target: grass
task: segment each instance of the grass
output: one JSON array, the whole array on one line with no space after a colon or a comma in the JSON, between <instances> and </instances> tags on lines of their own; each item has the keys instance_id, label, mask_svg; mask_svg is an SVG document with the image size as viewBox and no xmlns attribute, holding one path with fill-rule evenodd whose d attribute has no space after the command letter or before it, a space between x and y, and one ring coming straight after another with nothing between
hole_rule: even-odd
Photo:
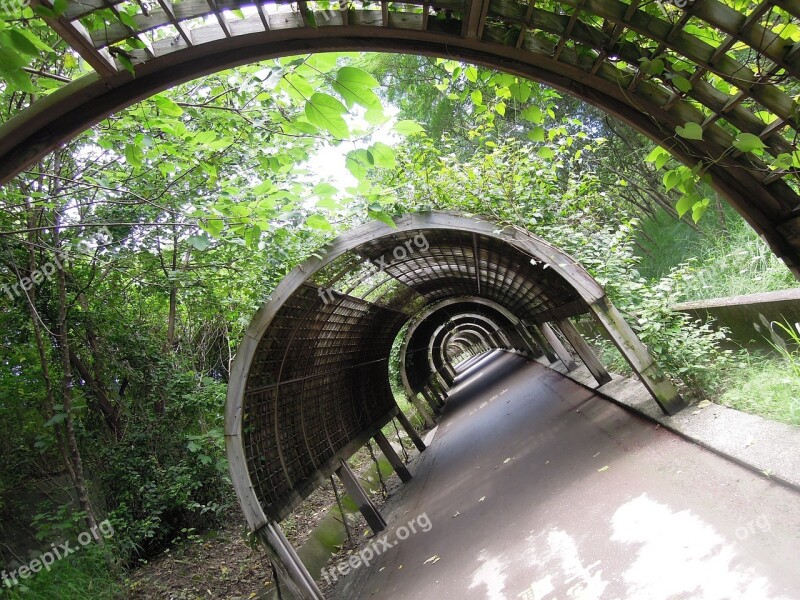
<instances>
[{"instance_id":1,"label":"grass","mask_svg":"<svg viewBox=\"0 0 800 600\"><path fill-rule=\"evenodd\" d=\"M739 371L728 382L727 389L717 401L722 404L741 411L759 415L769 419L793 425L800 426L800 377L788 361L781 357L751 357L749 368Z\"/></svg>"},{"instance_id":2,"label":"grass","mask_svg":"<svg viewBox=\"0 0 800 600\"><path fill-rule=\"evenodd\" d=\"M124 597L120 585L112 572L107 568L102 551L98 548L90 548L77 555L55 562L49 572L44 570L34 574L28 579L20 580L20 585L0 592L0 598L10 600L112 600Z\"/></svg>"},{"instance_id":3,"label":"grass","mask_svg":"<svg viewBox=\"0 0 800 600\"><path fill-rule=\"evenodd\" d=\"M781 290L795 287L799 284L787 267L769 248L753 229L733 209L727 208L723 210L724 222L717 211L709 211L701 222L702 229L698 231L691 228L687 223L677 221L665 213L642 224L643 233L639 242L648 249L641 253L640 273L653 281L668 273L671 268L685 262L690 264L691 276L681 290L683 300L699 300Z\"/></svg>"}]
</instances>

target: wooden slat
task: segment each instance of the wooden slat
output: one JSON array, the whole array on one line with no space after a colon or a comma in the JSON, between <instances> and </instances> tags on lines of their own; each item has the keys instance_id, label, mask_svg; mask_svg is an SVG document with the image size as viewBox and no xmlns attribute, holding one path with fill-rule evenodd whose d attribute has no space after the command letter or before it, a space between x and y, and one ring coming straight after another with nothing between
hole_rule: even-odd
<instances>
[{"instance_id":1,"label":"wooden slat","mask_svg":"<svg viewBox=\"0 0 800 600\"><path fill-rule=\"evenodd\" d=\"M80 22L72 22L63 16L56 18L44 18L46 23L103 78L112 77L118 73L115 61L107 51L96 49L92 43L90 34ZM53 6L50 0L34 0L33 5L41 5L52 10Z\"/></svg>"}]
</instances>

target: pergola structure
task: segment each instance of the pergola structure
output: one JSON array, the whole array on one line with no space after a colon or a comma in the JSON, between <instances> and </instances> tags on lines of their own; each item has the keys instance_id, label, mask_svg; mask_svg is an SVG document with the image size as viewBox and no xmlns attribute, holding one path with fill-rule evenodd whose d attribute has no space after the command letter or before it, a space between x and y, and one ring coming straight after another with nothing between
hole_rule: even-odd
<instances>
[{"instance_id":1,"label":"pergola structure","mask_svg":"<svg viewBox=\"0 0 800 600\"><path fill-rule=\"evenodd\" d=\"M0 128L0 182L4 182L58 146L110 114L166 88L218 70L271 57L326 50L366 50L420 53L479 63L548 84L598 106L646 134L688 165L702 164L717 190L728 199L796 274L800 274L800 202L797 179L800 163L797 145L800 60L800 4L795 0L422 0L411 2L254 2L250 0L68 0L63 14L47 22L96 72L68 84L32 105ZM755 137L765 145L764 151L742 152L731 144L744 133ZM675 132L689 122L700 126L703 138L683 137ZM123 65L120 56L133 63L135 78ZM33 0L51 8L51 0ZM131 51L129 41L140 48Z\"/></svg>"},{"instance_id":2,"label":"pergola structure","mask_svg":"<svg viewBox=\"0 0 800 600\"><path fill-rule=\"evenodd\" d=\"M498 348L562 361L571 369L577 365L561 340L567 341L601 385L611 379L570 319L588 314L622 354L665 413L673 414L686 404L596 281L568 255L527 231L478 218L439 212L409 214L396 220L396 229L381 222L367 224L338 237L324 250L288 274L251 321L232 367L226 409L225 432L232 479L251 530L267 545L284 586L299 598L320 598L316 585L282 534L278 523L334 473L338 474L375 533L386 525L347 466L346 460L373 437L403 481L411 477L380 430L395 417L421 450L425 447L397 405L390 384L390 356L405 325L400 352L400 374L410 400L430 425L440 412L455 374L453 360Z\"/></svg>"}]
</instances>

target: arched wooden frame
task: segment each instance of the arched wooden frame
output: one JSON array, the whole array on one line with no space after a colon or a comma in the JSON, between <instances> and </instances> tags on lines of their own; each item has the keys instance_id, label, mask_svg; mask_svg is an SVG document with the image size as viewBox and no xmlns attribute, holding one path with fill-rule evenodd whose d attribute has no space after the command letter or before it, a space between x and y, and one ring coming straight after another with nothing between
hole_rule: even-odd
<instances>
[{"instance_id":1,"label":"arched wooden frame","mask_svg":"<svg viewBox=\"0 0 800 600\"><path fill-rule=\"evenodd\" d=\"M414 317L407 329L400 353L400 376L405 390L409 397L414 397L420 390L414 389L409 380L407 369L408 354L411 350L410 345L415 332L426 320L439 311L460 304L472 304L484 306L495 310L507 320L515 329L523 343L531 349L536 347L534 341L530 338L522 321L507 309L494 301L476 296L460 296L442 300L433 304ZM429 364L433 365L430 361L430 348L428 354ZM435 369L431 368L431 372L436 373Z\"/></svg>"},{"instance_id":2,"label":"arched wooden frame","mask_svg":"<svg viewBox=\"0 0 800 600\"><path fill-rule=\"evenodd\" d=\"M487 220L438 212L405 215L395 220L396 229L380 222L367 224L337 238L328 245L323 256L315 256L296 268L283 279L273 292L271 299L260 308L247 329L232 366L225 411L225 437L232 481L249 526L266 544L273 559L280 561L279 574L306 598L319 598L319 592L273 521L267 515L253 486L244 443L244 401L250 369L261 339L284 304L322 269L344 254L383 238L393 238L399 233L442 230L466 232L499 241L514 254L520 252L531 260L548 266L540 272L555 273L579 296L579 300L565 301L558 307L537 313L544 322L585 313L592 314L612 339L665 411L674 412L684 405L673 385L663 377L647 351L622 317L608 300L602 289L580 265L563 252L527 231L514 227L499 230L497 224ZM489 306L498 311L518 329L523 338L527 339L525 325L503 306L485 298L466 296L442 300L425 309L415 320L414 326L418 326L426 317L450 303L464 302ZM396 415L396 406L388 416Z\"/></svg>"},{"instance_id":3,"label":"arched wooden frame","mask_svg":"<svg viewBox=\"0 0 800 600\"><path fill-rule=\"evenodd\" d=\"M98 10L114 11L115 0L88 3L69 0L64 16L47 21L96 71L43 98L0 128L0 182L6 182L14 175L107 116L167 88L223 69L271 58L309 52L342 51L378 51L411 53L450 58L483 65L546 84L594 105L619 118L668 149L676 158L690 165L705 160L714 185L764 238L796 275L800 275L800 197L783 179L797 174L795 169L774 171L750 153L730 152L735 130L759 136L773 155L796 151L796 144L781 132L798 128L797 104L769 80L783 73L791 80L800 76L800 46L764 27L761 20L774 9L800 20L798 4L789 0L763 0L745 15L716 0L696 0L672 22L649 13L638 0L561 0L562 12L499 0L419 2L421 12L403 12L383 0L378 11L357 9L318 11L313 3L297 2L295 12L279 15L267 14L264 3L230 0L222 7L209 0L208 6L185 15L186 6L173 10L170 0L160 0L151 15L136 15L136 29L115 22L104 32L86 33L78 19ZM662 74L648 74L641 63L663 56L675 57L695 67L687 92L671 83L676 74L670 57ZM108 52L108 46L128 37L145 43L145 50L132 52L137 72L134 79ZM728 53L737 43L750 48L770 68L760 73L738 62ZM726 38L717 48L683 29L691 19L700 20ZM704 141L676 137L676 127L695 122L705 129ZM142 33L164 26L174 27L179 36L148 44ZM255 6L252 17L229 22L223 11ZM739 91L727 96L703 78L710 73ZM751 103L761 107L775 119L765 124L745 105ZM190 20L203 16L219 22L195 29ZM445 22L431 17L431 9L450 12Z\"/></svg>"},{"instance_id":4,"label":"arched wooden frame","mask_svg":"<svg viewBox=\"0 0 800 600\"><path fill-rule=\"evenodd\" d=\"M428 351L428 359L430 367L433 373L445 369L454 378L456 374L453 366L446 353L446 347L456 335L464 334L471 330L473 335L480 335L480 340L488 344L491 340L491 333L481 326L476 324L454 319L446 323L441 325L434 333L430 341Z\"/></svg>"},{"instance_id":5,"label":"arched wooden frame","mask_svg":"<svg viewBox=\"0 0 800 600\"><path fill-rule=\"evenodd\" d=\"M661 373L650 354L595 280L572 258L547 242L520 228L510 226L498 232L497 224L490 221L440 212L429 212L405 215L396 219L396 229L380 222L366 224L342 235L330 243L324 256L311 258L288 274L274 290L270 300L259 309L246 331L232 366L225 412L225 436L233 483L249 524L255 532L269 522L254 492L248 471L242 436L243 404L248 373L259 342L277 312L290 297L318 271L340 256L372 240L402 232L443 229L470 232L499 240L541 263L545 264L567 282L581 298L583 304L570 306L570 315L589 312L607 333L664 411L672 414L685 405L672 384ZM489 305L500 311L513 323L520 321L504 307L480 297L460 297L440 302L423 311L423 315L442 307L445 302L470 302ZM564 318L565 314L559 313L557 318Z\"/></svg>"}]
</instances>

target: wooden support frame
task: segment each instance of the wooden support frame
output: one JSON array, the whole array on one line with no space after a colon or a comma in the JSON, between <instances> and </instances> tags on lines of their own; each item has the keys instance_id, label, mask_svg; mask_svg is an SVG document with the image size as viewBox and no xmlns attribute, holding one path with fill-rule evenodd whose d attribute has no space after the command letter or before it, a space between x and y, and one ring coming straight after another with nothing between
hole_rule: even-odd
<instances>
[{"instance_id":1,"label":"wooden support frame","mask_svg":"<svg viewBox=\"0 0 800 600\"><path fill-rule=\"evenodd\" d=\"M570 353L566 349L549 323L542 323L539 327L543 335L555 352L568 371L572 371L576 369L577 365Z\"/></svg>"},{"instance_id":2,"label":"wooden support frame","mask_svg":"<svg viewBox=\"0 0 800 600\"><path fill-rule=\"evenodd\" d=\"M406 415L399 409L396 418L405 432L412 441L419 452L426 451L427 447Z\"/></svg>"},{"instance_id":3,"label":"wooden support frame","mask_svg":"<svg viewBox=\"0 0 800 600\"><path fill-rule=\"evenodd\" d=\"M555 362L559 359L554 350L547 340L543 335L541 330L536 325L532 325L529 330L531 335L535 339L537 346L544 356L551 364Z\"/></svg>"},{"instance_id":4,"label":"wooden support frame","mask_svg":"<svg viewBox=\"0 0 800 600\"><path fill-rule=\"evenodd\" d=\"M412 478L411 474L402 460L398 455L389 441L380 430L375 434L374 439L379 447L384 456L389 462L396 473L403 483L408 483Z\"/></svg>"},{"instance_id":5,"label":"wooden support frame","mask_svg":"<svg viewBox=\"0 0 800 600\"><path fill-rule=\"evenodd\" d=\"M341 467L336 470L336 474L342 482L348 494L358 506L359 510L364 517L374 534L379 533L385 529L387 524L384 518L372 502L367 493L346 461L341 461Z\"/></svg>"},{"instance_id":6,"label":"wooden support frame","mask_svg":"<svg viewBox=\"0 0 800 600\"><path fill-rule=\"evenodd\" d=\"M269 522L254 532L266 549L268 556L278 576L278 583L281 587L282 593L287 593L287 596L296 600L324 600L324 596L316 584L314 579L303 564L294 549L288 541L277 523Z\"/></svg>"},{"instance_id":7,"label":"wooden support frame","mask_svg":"<svg viewBox=\"0 0 800 600\"><path fill-rule=\"evenodd\" d=\"M573 347L578 355L597 382L601 386L612 381L612 377L608 372L594 353L592 349L577 330L569 319L564 319L554 322L558 328Z\"/></svg>"},{"instance_id":8,"label":"wooden support frame","mask_svg":"<svg viewBox=\"0 0 800 600\"><path fill-rule=\"evenodd\" d=\"M412 393L409 397L410 402L413 404L417 411L422 417L425 421L428 428L432 428L436 426L436 423L431 415L425 407L419 397L419 393Z\"/></svg>"}]
</instances>

